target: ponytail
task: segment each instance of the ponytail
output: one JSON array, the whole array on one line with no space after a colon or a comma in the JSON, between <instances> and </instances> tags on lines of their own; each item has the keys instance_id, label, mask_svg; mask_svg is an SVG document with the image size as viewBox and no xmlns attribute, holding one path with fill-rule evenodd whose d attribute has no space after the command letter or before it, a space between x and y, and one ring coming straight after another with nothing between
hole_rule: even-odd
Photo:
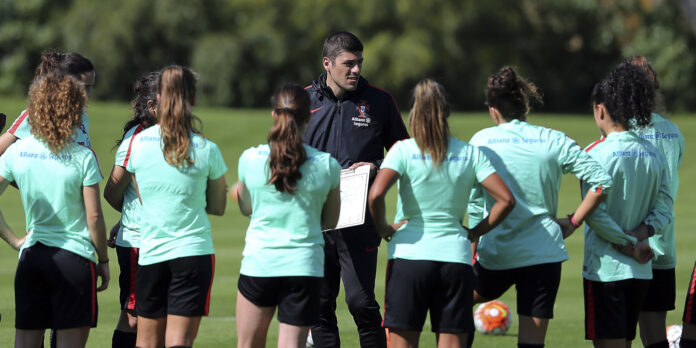
<instances>
[{"instance_id":1,"label":"ponytail","mask_svg":"<svg viewBox=\"0 0 696 348\"><path fill-rule=\"evenodd\" d=\"M190 132L200 133L193 126L193 120L199 120L191 113L192 105L195 99L195 78L193 72L188 68L174 65L163 69L160 79L160 98L157 108L157 114L160 122L163 151L166 160L169 164L179 167L191 166L194 162L189 153L190 140Z\"/></svg>"},{"instance_id":2,"label":"ponytail","mask_svg":"<svg viewBox=\"0 0 696 348\"><path fill-rule=\"evenodd\" d=\"M277 191L291 193L295 191L297 182L302 178L300 168L307 158L300 129L308 120L310 113L310 102L308 93L301 86L289 84L284 86L274 95L273 100L275 121L268 135L268 141L271 150L269 160L270 177L267 181L274 185Z\"/></svg>"},{"instance_id":3,"label":"ponytail","mask_svg":"<svg viewBox=\"0 0 696 348\"><path fill-rule=\"evenodd\" d=\"M450 132L447 120L449 113L449 106L446 100L444 89L439 83L429 79L424 79L417 84L413 91L413 106L409 115L409 126L423 157L430 155L437 169L444 160L448 149L448 144Z\"/></svg>"}]
</instances>

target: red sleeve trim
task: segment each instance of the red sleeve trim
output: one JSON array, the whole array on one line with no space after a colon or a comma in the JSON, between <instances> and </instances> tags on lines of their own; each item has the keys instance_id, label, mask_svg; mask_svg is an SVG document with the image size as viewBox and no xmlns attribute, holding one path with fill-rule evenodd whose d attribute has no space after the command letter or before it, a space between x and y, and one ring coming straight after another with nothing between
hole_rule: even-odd
<instances>
[{"instance_id":1,"label":"red sleeve trim","mask_svg":"<svg viewBox=\"0 0 696 348\"><path fill-rule=\"evenodd\" d=\"M97 163L98 168L100 176L103 178L104 177L101 171L99 164L98 158L95 151L91 148L87 146L83 143L77 143L80 145L90 150L94 156L95 160Z\"/></svg>"},{"instance_id":2,"label":"red sleeve trim","mask_svg":"<svg viewBox=\"0 0 696 348\"><path fill-rule=\"evenodd\" d=\"M25 110L20 116L13 124L9 130L8 129L8 133L14 135L16 131L19 127L25 120L28 115L28 110Z\"/></svg>"},{"instance_id":3,"label":"red sleeve trim","mask_svg":"<svg viewBox=\"0 0 696 348\"><path fill-rule=\"evenodd\" d=\"M597 145L605 141L606 139L606 137L602 137L602 138L598 140L593 143L588 147L585 150L585 152L588 152Z\"/></svg>"},{"instance_id":4,"label":"red sleeve trim","mask_svg":"<svg viewBox=\"0 0 696 348\"><path fill-rule=\"evenodd\" d=\"M141 123L135 130L130 139L128 149L122 165L121 166L125 168L126 168L130 157L133 141L136 135L144 129L143 125Z\"/></svg>"}]
</instances>

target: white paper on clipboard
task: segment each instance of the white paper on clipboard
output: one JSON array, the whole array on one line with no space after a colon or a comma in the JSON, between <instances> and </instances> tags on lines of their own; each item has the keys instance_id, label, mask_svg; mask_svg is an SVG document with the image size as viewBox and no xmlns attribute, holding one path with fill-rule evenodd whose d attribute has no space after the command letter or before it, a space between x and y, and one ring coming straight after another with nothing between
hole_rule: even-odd
<instances>
[{"instance_id":1,"label":"white paper on clipboard","mask_svg":"<svg viewBox=\"0 0 696 348\"><path fill-rule=\"evenodd\" d=\"M340 193L341 205L339 218L336 229L360 225L365 222L365 215L367 199L370 169L369 165L359 167L354 170L346 169L342 170L340 176Z\"/></svg>"}]
</instances>

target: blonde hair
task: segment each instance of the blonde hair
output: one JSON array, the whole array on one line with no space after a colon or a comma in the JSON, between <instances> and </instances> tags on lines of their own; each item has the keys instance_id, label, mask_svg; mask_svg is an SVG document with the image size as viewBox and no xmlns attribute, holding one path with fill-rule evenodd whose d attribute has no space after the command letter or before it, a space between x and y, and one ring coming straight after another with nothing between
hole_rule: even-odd
<instances>
[{"instance_id":1,"label":"blonde hair","mask_svg":"<svg viewBox=\"0 0 696 348\"><path fill-rule=\"evenodd\" d=\"M444 89L440 84L433 80L429 79L423 79L415 87L412 93L413 99L413 106L409 115L409 127L414 138L423 156L430 155L437 169L444 160L448 149L448 140L450 133L447 118L449 115L449 106L446 100Z\"/></svg>"},{"instance_id":2,"label":"blonde hair","mask_svg":"<svg viewBox=\"0 0 696 348\"><path fill-rule=\"evenodd\" d=\"M193 127L193 120L200 121L191 113L192 105L195 99L195 77L192 71L185 67L173 65L165 68L162 72L160 79L160 99L157 106L157 113L160 124L163 144L163 152L167 163L178 167L191 165L195 163L188 152L191 141L189 132L201 133Z\"/></svg>"},{"instance_id":3,"label":"blonde hair","mask_svg":"<svg viewBox=\"0 0 696 348\"><path fill-rule=\"evenodd\" d=\"M81 121L81 117L86 101L86 94L80 83L72 76L55 73L49 73L34 82L30 87L28 104L29 116L28 122L31 127L31 134L48 146L51 152L55 154L68 145Z\"/></svg>"}]
</instances>

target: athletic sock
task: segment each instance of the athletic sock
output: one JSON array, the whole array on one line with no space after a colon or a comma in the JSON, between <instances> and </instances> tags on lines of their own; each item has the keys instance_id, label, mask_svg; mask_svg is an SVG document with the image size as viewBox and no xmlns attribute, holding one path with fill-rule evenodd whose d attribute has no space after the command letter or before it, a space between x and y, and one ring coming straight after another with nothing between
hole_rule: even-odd
<instances>
[{"instance_id":1,"label":"athletic sock","mask_svg":"<svg viewBox=\"0 0 696 348\"><path fill-rule=\"evenodd\" d=\"M667 340L662 340L664 341L657 342L646 346L646 348L669 348L669 344Z\"/></svg>"},{"instance_id":2,"label":"athletic sock","mask_svg":"<svg viewBox=\"0 0 696 348\"><path fill-rule=\"evenodd\" d=\"M112 338L112 348L134 348L136 344L136 340L137 334L134 332L126 332L118 330L114 330Z\"/></svg>"},{"instance_id":3,"label":"athletic sock","mask_svg":"<svg viewBox=\"0 0 696 348\"><path fill-rule=\"evenodd\" d=\"M518 343L518 348L543 348L544 346L544 344L528 344Z\"/></svg>"},{"instance_id":4,"label":"athletic sock","mask_svg":"<svg viewBox=\"0 0 696 348\"><path fill-rule=\"evenodd\" d=\"M683 348L696 348L696 340L692 340L681 338L680 341L680 347Z\"/></svg>"}]
</instances>

